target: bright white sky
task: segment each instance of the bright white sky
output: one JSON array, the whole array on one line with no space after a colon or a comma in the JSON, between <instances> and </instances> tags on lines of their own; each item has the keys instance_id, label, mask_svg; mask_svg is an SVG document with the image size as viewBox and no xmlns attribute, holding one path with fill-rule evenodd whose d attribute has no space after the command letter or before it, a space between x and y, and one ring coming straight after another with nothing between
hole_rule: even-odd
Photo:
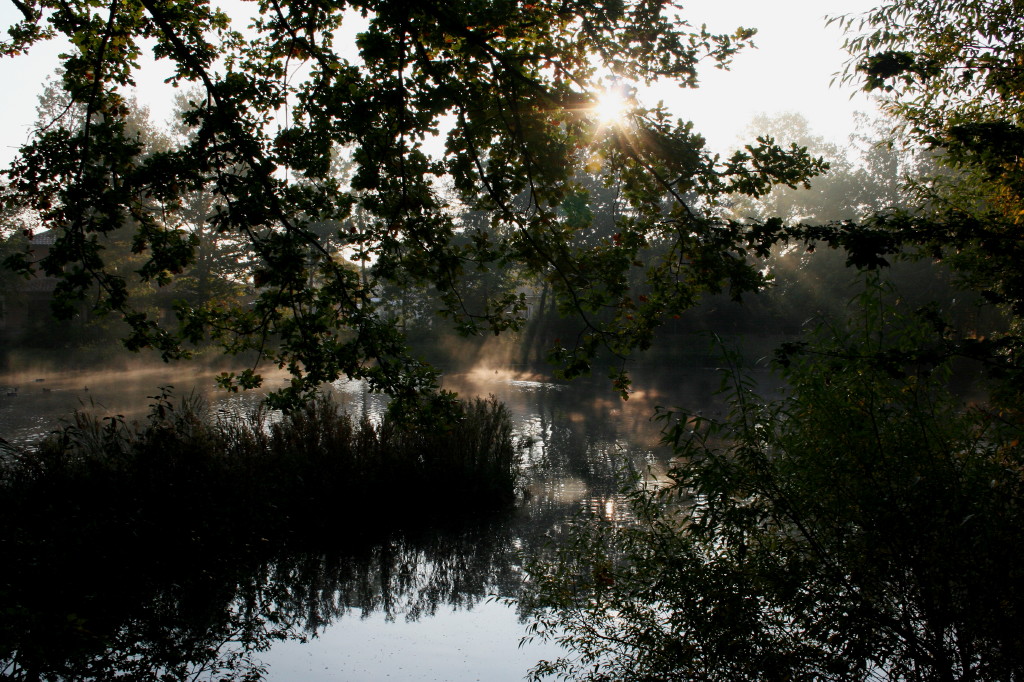
<instances>
[{"instance_id":1,"label":"bright white sky","mask_svg":"<svg viewBox=\"0 0 1024 682\"><path fill-rule=\"evenodd\" d=\"M705 22L711 30L731 32L739 26L758 28L757 49L739 53L730 72L709 68L703 71L701 88L695 91L661 87L641 96L652 101L663 99L678 117L695 122L695 129L706 137L711 147L721 152L733 146L754 115L796 111L806 116L816 133L842 143L853 130L854 111L873 112L873 106L867 98L829 83L835 73L841 69L846 57L840 48L842 36L837 27L825 27L825 16L866 11L879 2L873 0L693 0L685 3L684 16L696 27ZM5 102L0 112L0 166L6 166L26 140L35 117L36 100L43 82L53 72L61 46L48 44L36 47L29 55L15 58L0 57L0 76ZM161 81L167 74L165 66L154 69L151 77L140 83L139 101L149 106L156 122L166 119L172 107L173 91ZM20 15L11 2L0 0L0 25L5 29Z\"/></svg>"},{"instance_id":2,"label":"bright white sky","mask_svg":"<svg viewBox=\"0 0 1024 682\"><path fill-rule=\"evenodd\" d=\"M836 142L845 142L854 129L853 113L875 113L875 106L865 95L829 82L848 59L841 47L843 35L837 25L825 26L827 16L863 13L878 5L879 0L690 0L684 3L684 14L692 25L707 24L711 31L730 32L739 26L759 29L754 39L757 49L739 52L729 72L710 67L703 69L701 87L696 90L667 90L657 93L681 119L694 121L695 130L706 137L710 146L719 151L734 147L738 136L749 124L754 115L799 112L808 119L814 132Z\"/></svg>"}]
</instances>

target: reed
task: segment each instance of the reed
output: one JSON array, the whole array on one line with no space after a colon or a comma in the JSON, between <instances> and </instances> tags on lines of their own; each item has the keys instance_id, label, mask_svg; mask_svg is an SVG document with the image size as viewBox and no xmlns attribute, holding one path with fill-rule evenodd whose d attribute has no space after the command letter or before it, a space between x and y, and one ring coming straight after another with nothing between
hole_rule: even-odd
<instances>
[{"instance_id":1,"label":"reed","mask_svg":"<svg viewBox=\"0 0 1024 682\"><path fill-rule=\"evenodd\" d=\"M359 517L361 526L387 525L413 516L421 520L510 506L515 498L519 457L507 409L493 398L461 401L444 395L416 418L389 413L379 423L351 418L327 395L320 395L301 408L280 416L261 408L240 416L215 411L194 394L176 400L168 389L155 396L147 417L133 424L120 417L75 412L69 423L31 448L6 451L0 471L0 504L9 515L49 509L56 515L81 521L172 524L185 519L191 527L215 524L230 532L253 526L289 532L300 526L319 528Z\"/></svg>"}]
</instances>

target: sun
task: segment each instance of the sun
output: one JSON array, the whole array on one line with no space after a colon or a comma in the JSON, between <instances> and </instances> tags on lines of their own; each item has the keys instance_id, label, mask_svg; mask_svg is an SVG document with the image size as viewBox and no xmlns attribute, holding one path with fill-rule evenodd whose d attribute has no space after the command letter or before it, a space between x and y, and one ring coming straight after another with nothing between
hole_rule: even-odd
<instances>
[{"instance_id":1,"label":"sun","mask_svg":"<svg viewBox=\"0 0 1024 682\"><path fill-rule=\"evenodd\" d=\"M595 102L591 108L592 113L599 124L604 125L612 125L622 123L632 107L632 103L626 92L623 85L613 85L604 89L599 93Z\"/></svg>"}]
</instances>

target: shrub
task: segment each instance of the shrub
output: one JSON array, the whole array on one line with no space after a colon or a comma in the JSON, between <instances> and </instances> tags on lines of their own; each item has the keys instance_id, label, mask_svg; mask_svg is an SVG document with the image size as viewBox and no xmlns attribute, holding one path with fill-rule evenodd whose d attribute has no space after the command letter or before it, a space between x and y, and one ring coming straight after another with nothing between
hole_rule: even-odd
<instances>
[{"instance_id":1,"label":"shrub","mask_svg":"<svg viewBox=\"0 0 1024 682\"><path fill-rule=\"evenodd\" d=\"M534 617L532 635L557 640L571 651L564 657L537 665L533 675L595 680L1010 680L1024 676L1024 573L1019 560L1024 540L1024 461L1019 414L984 405L969 405L947 387L953 361L946 353L946 330L883 307L879 290L871 288L850 326L824 330L801 352L783 357L780 369L789 386L783 399L763 401L749 378L734 368L725 377L732 411L722 420L670 415L665 437L678 456L665 488L630 493L638 524L618 527L598 520L580 522L572 540L532 567L533 588L522 604Z\"/></svg>"}]
</instances>

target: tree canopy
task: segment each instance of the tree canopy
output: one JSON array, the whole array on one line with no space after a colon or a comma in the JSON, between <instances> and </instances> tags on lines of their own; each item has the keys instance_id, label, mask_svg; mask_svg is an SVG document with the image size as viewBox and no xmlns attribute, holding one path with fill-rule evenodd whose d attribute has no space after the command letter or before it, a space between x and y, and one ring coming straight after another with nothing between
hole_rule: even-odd
<instances>
[{"instance_id":1,"label":"tree canopy","mask_svg":"<svg viewBox=\"0 0 1024 682\"><path fill-rule=\"evenodd\" d=\"M4 201L59 235L49 255L37 264L26 254L6 261L25 274L37 269L60 277L58 303L87 302L97 311L116 311L130 324L129 348L156 347L167 359L187 353L187 343L213 337L230 352L257 350L263 359L287 368L295 379L281 397L293 399L338 376L361 377L398 396L414 396L433 385L433 373L408 355L401 333L374 294L382 283L437 288L446 314L467 333L500 332L521 323L521 297L505 294L472 309L460 299L459 276L472 269L512 265L547 281L562 305L582 316L581 333L551 350L568 376L586 373L600 347L619 353L647 345L658 320L692 304L703 291L751 292L764 284L746 256L765 252L777 235L771 230L721 219L715 208L729 195L762 196L777 182L796 187L823 170L824 164L796 146L785 149L762 137L726 159L709 153L690 125L632 99L632 84L662 80L694 88L701 60L726 66L736 51L752 43L753 29L718 35L680 20L678 7L660 0L613 2L341 2L261 0L244 28L222 7L208 2L13 0L25 19L12 27L2 50L15 59L41 41L63 36L71 42L60 75L69 104L41 125L7 172ZM257 290L250 302L177 303L177 324L167 326L131 305L130 278L167 286L201 254L204 234L176 219L199 191L210 194L206 233L239 235L252 253L240 277ZM129 124L127 90L138 78L145 53L175 67L167 87L188 88L187 106L180 115L181 141L165 149L149 149ZM615 187L620 218L611 238L587 240L592 217L570 208L573 197L585 196L584 171ZM144 261L130 276L109 269L104 239L125 226L133 230L132 248ZM621 120L609 123L593 111L605 88L623 95L629 107ZM225 385L251 387L261 382L258 372L225 377ZM466 210L486 212L487 220L472 224L460 219ZM339 157L353 164L347 179L336 172ZM631 281L645 281L645 296L631 296ZM362 274L344 261L363 262Z\"/></svg>"},{"instance_id":2,"label":"tree canopy","mask_svg":"<svg viewBox=\"0 0 1024 682\"><path fill-rule=\"evenodd\" d=\"M851 55L843 80L880 95L882 104L898 121L911 143L933 149L951 173L939 174L920 188L919 203L932 209L916 216L897 216L879 222L911 242L930 244L934 250L953 261L972 283L994 301L1008 304L1018 316L1024 313L1024 284L1019 267L1021 242L1019 228L1024 202L1021 152L1024 141L1024 82L1021 69L1021 32L1024 25L1024 9L1016 2L968 0L940 3L917 0L898 0L884 3L864 15L836 18L848 32L846 46Z\"/></svg>"},{"instance_id":3,"label":"tree canopy","mask_svg":"<svg viewBox=\"0 0 1024 682\"><path fill-rule=\"evenodd\" d=\"M796 204L790 215L729 216L747 198L764 199L776 185L804 186L828 165L798 143L783 147L765 135L725 159L710 153L690 125L636 101L632 85L662 79L693 88L702 59L724 66L754 38L749 28L720 36L681 21L678 8L661 0L377 2L260 0L243 29L223 8L195 0L12 0L24 16L3 47L13 57L54 36L70 40L61 78L67 104L51 112L6 174L3 209L19 223L56 230L57 242L40 263L26 250L5 259L24 275L39 270L59 278L58 311L82 304L121 315L130 327L129 348L155 347L172 359L205 337L289 369L294 381L277 399L283 405L340 376L358 377L401 398L417 398L435 387L435 374L409 354L399 321L384 298L411 287L435 288L441 310L466 334L501 332L521 325L524 300L508 280L487 279L495 267L540 280L562 311L577 314L581 331L550 349L566 377L588 372L602 348L619 355L649 345L656 326L710 293L740 294L763 287L768 276L753 261L787 238L843 248L848 264L871 269L913 246L954 263L979 290L1014 313L1008 334L954 328L934 306L907 313L873 281L848 324L829 327L812 343L787 343L776 359L788 387L780 400L762 400L741 371L733 372L731 412L716 421L693 414L668 423L667 441L677 456L663 490L632 493L636 525L590 524L534 569L536 631L573 647L576 655L538 666L535 673L608 679L1003 680L1021 678L1021 539L1022 425L1019 321L1024 313L1024 272L1020 270L1021 162L1020 2L892 0L861 18L840 19L850 33L850 78L883 96L913 145L937 151L947 171L917 186L916 202L897 210L873 191L850 204L862 220L801 224L809 212ZM252 291L244 297L180 296L171 326L133 305L133 281L174 288L225 234L240 255L230 278ZM143 50L175 66L170 84L188 91L176 141L158 148L137 131L126 92L138 76ZM949 386L965 358L1004 373L987 403L971 406ZM608 120L599 104L608 89L627 105L620 120ZM254 387L262 381L256 368L223 378L228 387ZM113 247L127 231L135 260L129 273Z\"/></svg>"},{"instance_id":4,"label":"tree canopy","mask_svg":"<svg viewBox=\"0 0 1024 682\"><path fill-rule=\"evenodd\" d=\"M872 276L844 322L833 320L801 342L782 344L773 366L785 385L776 397L764 396L732 352L724 352L726 413L666 415L665 441L675 456L666 477L645 488L635 481L628 494L637 523L623 525L600 517L580 520L571 542L555 547L532 567L531 589L521 603L534 619L531 635L563 643L567 655L535 666L534 676L597 680L1015 680L1023 675L1021 570L1022 429L1020 355L1024 290L1020 276L1020 2L892 0L861 17L843 19L852 56L848 78L882 94L913 151L932 151L942 168L914 186L901 210L887 208L847 226L846 235L875 241L877 258L917 246L936 260L951 262L966 281L1008 313L1009 324L981 329L952 321L948 300L917 308ZM955 380L969 376L969 389Z\"/></svg>"}]
</instances>

